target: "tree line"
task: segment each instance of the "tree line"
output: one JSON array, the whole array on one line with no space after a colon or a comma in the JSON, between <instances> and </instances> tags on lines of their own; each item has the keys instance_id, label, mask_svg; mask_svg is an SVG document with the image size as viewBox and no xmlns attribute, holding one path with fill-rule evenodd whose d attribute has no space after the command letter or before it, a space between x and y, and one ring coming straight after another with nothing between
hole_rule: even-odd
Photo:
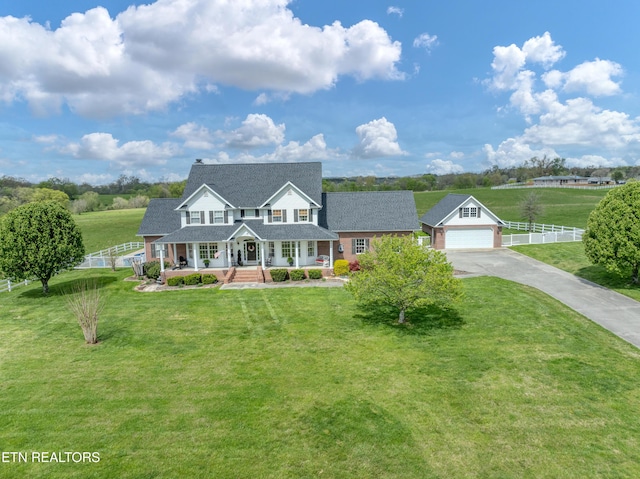
<instances>
[{"instance_id":1,"label":"tree line","mask_svg":"<svg viewBox=\"0 0 640 479\"><path fill-rule=\"evenodd\" d=\"M478 173L471 172L452 174L436 175L431 173L404 177L385 177L363 176L323 179L323 192L409 190L416 192L453 189L467 189L496 186L503 184L528 181L540 176L559 175L595 176L599 177L608 176L617 181L640 177L640 166L623 166L614 168L582 167L567 167L565 158L550 158L546 157L534 157L518 166L510 167L500 167L496 166ZM35 201L57 201L76 214L108 208L112 209L146 207L150 198L177 198L181 196L187 180L175 182L161 181L152 183L143 181L135 176L121 175L114 182L104 185L77 184L66 178L53 177L38 183L32 183L26 180L9 176L0 176L0 216L18 206Z\"/></svg>"}]
</instances>

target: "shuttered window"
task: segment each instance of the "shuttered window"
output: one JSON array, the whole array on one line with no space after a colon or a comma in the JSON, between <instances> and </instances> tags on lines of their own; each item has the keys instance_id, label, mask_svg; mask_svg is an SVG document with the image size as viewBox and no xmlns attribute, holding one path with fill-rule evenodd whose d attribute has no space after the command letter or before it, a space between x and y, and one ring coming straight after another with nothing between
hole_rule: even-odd
<instances>
[{"instance_id":1,"label":"shuttered window","mask_svg":"<svg viewBox=\"0 0 640 479\"><path fill-rule=\"evenodd\" d=\"M369 250L369 239L367 238L353 238L352 241L352 254L359 254L364 253L364 252Z\"/></svg>"}]
</instances>

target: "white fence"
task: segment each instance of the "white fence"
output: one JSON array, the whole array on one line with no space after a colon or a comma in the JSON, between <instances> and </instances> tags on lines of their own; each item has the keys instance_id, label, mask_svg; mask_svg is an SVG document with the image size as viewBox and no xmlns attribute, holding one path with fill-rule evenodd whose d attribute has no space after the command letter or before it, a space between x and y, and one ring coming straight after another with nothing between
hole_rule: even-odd
<instances>
[{"instance_id":1,"label":"white fence","mask_svg":"<svg viewBox=\"0 0 640 479\"><path fill-rule=\"evenodd\" d=\"M79 265L75 269L102 268L110 268L114 260L116 267L126 267L131 266L132 259L140 257L144 263L144 252L138 251L144 248L144 243L140 242L125 243L97 252L86 255L84 261ZM122 253L135 251L135 253L126 255Z\"/></svg>"},{"instance_id":2,"label":"white fence","mask_svg":"<svg viewBox=\"0 0 640 479\"><path fill-rule=\"evenodd\" d=\"M572 242L581 241L584 230L579 228L533 223L530 232L528 223L520 222L513 222L505 221L505 228L516 230L528 231L526 234L521 234L503 235L502 242L502 246L511 246L525 244L541 244L563 242Z\"/></svg>"},{"instance_id":3,"label":"white fence","mask_svg":"<svg viewBox=\"0 0 640 479\"><path fill-rule=\"evenodd\" d=\"M28 280L17 282L9 280L0 280L0 292L10 292L15 288L21 286L27 285L31 282Z\"/></svg>"},{"instance_id":4,"label":"white fence","mask_svg":"<svg viewBox=\"0 0 640 479\"><path fill-rule=\"evenodd\" d=\"M539 188L555 188L578 189L586 189L590 190L609 189L614 188L622 185L611 184L613 185L595 185L591 186L587 185L538 185L522 183L514 183L510 184L506 184L491 187L492 190L503 189L516 189Z\"/></svg>"}]
</instances>

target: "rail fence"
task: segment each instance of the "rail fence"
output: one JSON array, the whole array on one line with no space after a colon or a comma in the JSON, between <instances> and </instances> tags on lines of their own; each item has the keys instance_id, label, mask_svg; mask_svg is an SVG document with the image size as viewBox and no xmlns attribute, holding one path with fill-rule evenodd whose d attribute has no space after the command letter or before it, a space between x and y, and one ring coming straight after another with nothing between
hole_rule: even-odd
<instances>
[{"instance_id":1,"label":"rail fence","mask_svg":"<svg viewBox=\"0 0 640 479\"><path fill-rule=\"evenodd\" d=\"M144 242L128 242L86 255L83 262L74 268L78 269L99 268L110 268L115 261L115 267L130 267L133 259L140 259L144 262L145 253L139 251L144 248ZM123 254L128 252L135 252L132 254Z\"/></svg>"},{"instance_id":2,"label":"rail fence","mask_svg":"<svg viewBox=\"0 0 640 479\"><path fill-rule=\"evenodd\" d=\"M524 222L515 222L505 221L505 228L513 230L524 231L529 231L525 234L519 234L503 235L502 242L502 246L511 246L525 244L541 244L563 242L574 242L581 241L584 231L583 229L572 227L553 225L533 223L530 231L529 224Z\"/></svg>"},{"instance_id":3,"label":"rail fence","mask_svg":"<svg viewBox=\"0 0 640 479\"><path fill-rule=\"evenodd\" d=\"M622 185L611 184L613 185L596 185L592 186L586 185L537 185L522 183L513 183L511 184L507 184L495 186L490 187L492 190L505 189L516 189L539 188L554 188L577 189L585 189L592 190L605 189L609 189L614 188Z\"/></svg>"},{"instance_id":4,"label":"rail fence","mask_svg":"<svg viewBox=\"0 0 640 479\"><path fill-rule=\"evenodd\" d=\"M0 293L3 292L10 292L15 288L21 286L28 285L31 281L27 280L21 281L20 282L14 281L7 279L0 279Z\"/></svg>"}]
</instances>

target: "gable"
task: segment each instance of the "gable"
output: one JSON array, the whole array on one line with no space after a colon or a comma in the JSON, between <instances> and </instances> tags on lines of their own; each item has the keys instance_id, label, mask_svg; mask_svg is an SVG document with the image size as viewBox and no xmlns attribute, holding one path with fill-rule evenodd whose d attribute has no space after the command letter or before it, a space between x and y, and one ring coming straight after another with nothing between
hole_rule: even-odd
<instances>
[{"instance_id":1,"label":"gable","mask_svg":"<svg viewBox=\"0 0 640 479\"><path fill-rule=\"evenodd\" d=\"M209 186L203 184L187 198L182 201L177 208L177 210L186 206L190 210L218 210L225 209L225 205L229 203L220 195Z\"/></svg>"},{"instance_id":2,"label":"gable","mask_svg":"<svg viewBox=\"0 0 640 479\"><path fill-rule=\"evenodd\" d=\"M479 201L470 195L456 194L450 194L445 197L426 213L421 217L420 222L432 227L436 226L451 225L502 225L503 223L500 219ZM469 210L469 215L465 217L465 212L459 210L462 208L476 208L476 214L472 217L472 210Z\"/></svg>"},{"instance_id":3,"label":"gable","mask_svg":"<svg viewBox=\"0 0 640 479\"><path fill-rule=\"evenodd\" d=\"M302 191L289 181L288 183L284 185L271 197L267 201L263 206L270 205L271 209L286 209L309 208L311 204L318 206L313 200Z\"/></svg>"}]
</instances>

